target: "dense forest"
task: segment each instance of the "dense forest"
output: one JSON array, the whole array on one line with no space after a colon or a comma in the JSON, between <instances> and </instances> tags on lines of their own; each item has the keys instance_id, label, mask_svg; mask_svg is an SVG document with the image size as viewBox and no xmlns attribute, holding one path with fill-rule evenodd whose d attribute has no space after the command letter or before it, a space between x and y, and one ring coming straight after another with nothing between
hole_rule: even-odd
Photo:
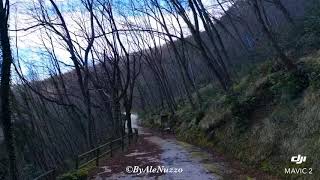
<instances>
[{"instance_id":1,"label":"dense forest","mask_svg":"<svg viewBox=\"0 0 320 180\"><path fill-rule=\"evenodd\" d=\"M320 167L319 137L320 123L319 109L320 67L320 2L316 0L229 0L82 0L32 0L16 1L2 0L0 4L1 76L0 92L1 108L0 139L0 179L32 179L53 168L62 174L74 166L73 161L74 157L112 139L116 139L126 133L132 134L131 114L136 113L142 118L143 125L155 129L160 128L159 120L162 114L170 114L170 127L181 140L206 148L215 148L268 173L281 176L277 167L284 167L286 155L295 155L295 149L314 157L307 163L316 169Z\"/></svg>"}]
</instances>

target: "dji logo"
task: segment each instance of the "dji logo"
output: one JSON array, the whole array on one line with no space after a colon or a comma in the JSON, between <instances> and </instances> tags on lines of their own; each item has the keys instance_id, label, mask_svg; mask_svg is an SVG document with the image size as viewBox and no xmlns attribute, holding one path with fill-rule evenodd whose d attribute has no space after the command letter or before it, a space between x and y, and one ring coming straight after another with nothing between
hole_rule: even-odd
<instances>
[{"instance_id":1,"label":"dji logo","mask_svg":"<svg viewBox=\"0 0 320 180\"><path fill-rule=\"evenodd\" d=\"M295 168L297 167L290 168L290 167L288 168L284 168L284 173L287 174L312 174L313 169L311 168L303 167ZM291 158L291 162L297 164L301 164L305 162L306 162L306 156L303 156L299 154L296 156L292 156Z\"/></svg>"},{"instance_id":2,"label":"dji logo","mask_svg":"<svg viewBox=\"0 0 320 180\"><path fill-rule=\"evenodd\" d=\"M306 156L301 156L300 154L297 156L292 156L291 158L291 162L298 164L303 164L301 163L306 162Z\"/></svg>"}]
</instances>

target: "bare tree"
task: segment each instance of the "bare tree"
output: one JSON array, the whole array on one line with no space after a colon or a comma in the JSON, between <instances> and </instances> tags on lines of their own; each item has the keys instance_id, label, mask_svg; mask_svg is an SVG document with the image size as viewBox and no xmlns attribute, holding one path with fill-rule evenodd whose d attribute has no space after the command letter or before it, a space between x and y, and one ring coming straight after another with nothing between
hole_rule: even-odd
<instances>
[{"instance_id":1,"label":"bare tree","mask_svg":"<svg viewBox=\"0 0 320 180\"><path fill-rule=\"evenodd\" d=\"M219 36L219 34L216 30L215 26L209 16L208 12L205 10L201 1L197 1L189 0L187 5L190 7L194 23L190 19L190 18L186 12L185 8L180 1L174 0L170 0L170 1L183 19L187 25L193 37L196 42L203 57L207 64L214 73L221 85L224 90L228 91L231 85L231 81L230 76L222 57L216 44L212 33L214 33L217 35L218 41L226 58L229 58L224 48L223 42ZM203 40L201 36L200 30L199 17L206 30L208 36L216 54L216 58L212 53L206 44Z\"/></svg>"},{"instance_id":2,"label":"bare tree","mask_svg":"<svg viewBox=\"0 0 320 180\"><path fill-rule=\"evenodd\" d=\"M10 86L11 74L11 65L13 61L11 50L10 41L8 33L8 24L10 8L9 0L0 2L0 36L2 56L1 75L1 83L0 87L1 93L1 119L4 129L4 133L7 151L9 158L9 167L10 179L14 180L18 180L18 173L16 161L15 147L14 134L14 126L12 121L11 112Z\"/></svg>"},{"instance_id":3,"label":"bare tree","mask_svg":"<svg viewBox=\"0 0 320 180\"><path fill-rule=\"evenodd\" d=\"M281 60L285 66L288 70L294 70L296 69L296 65L293 62L285 53L283 49L280 45L271 29L266 22L265 17L266 16L263 2L260 0L251 0L252 4L253 7L257 17L258 22L260 23L264 32L267 36L268 38L271 42L274 49L275 49L279 56Z\"/></svg>"}]
</instances>

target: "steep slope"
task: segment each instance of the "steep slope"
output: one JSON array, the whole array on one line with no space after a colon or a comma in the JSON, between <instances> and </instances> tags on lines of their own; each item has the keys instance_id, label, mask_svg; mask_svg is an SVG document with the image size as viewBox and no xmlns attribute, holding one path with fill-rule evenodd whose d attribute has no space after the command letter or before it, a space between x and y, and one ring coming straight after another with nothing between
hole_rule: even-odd
<instances>
[{"instance_id":1,"label":"steep slope","mask_svg":"<svg viewBox=\"0 0 320 180\"><path fill-rule=\"evenodd\" d=\"M320 120L320 93L319 89L320 85L320 51L301 58L298 63L300 68L304 70L308 77L302 77L296 74L288 73L277 64L267 62L260 65L255 68L238 83L233 86L233 95L224 95L214 88L210 86L202 89L202 93L207 101L205 107L200 111L195 111L187 106L182 106L176 114L176 117L171 118L174 122L171 123L177 134L180 139L205 148L218 150L240 160L246 164L262 170L282 177L315 179L320 176L319 172L315 171L320 168ZM312 174L302 176L285 174L285 168L293 168L304 167L313 169ZM307 161L299 166L289 161L291 157L300 154L307 157ZM146 124L156 127L158 122L159 116L156 115L152 116L145 116Z\"/></svg>"}]
</instances>

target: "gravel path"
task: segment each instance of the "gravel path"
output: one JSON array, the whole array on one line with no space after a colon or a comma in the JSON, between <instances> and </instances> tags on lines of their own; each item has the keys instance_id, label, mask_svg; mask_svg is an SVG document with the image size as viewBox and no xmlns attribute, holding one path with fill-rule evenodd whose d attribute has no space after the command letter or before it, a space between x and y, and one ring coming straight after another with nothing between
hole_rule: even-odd
<instances>
[{"instance_id":1,"label":"gravel path","mask_svg":"<svg viewBox=\"0 0 320 180\"><path fill-rule=\"evenodd\" d=\"M120 179L124 180L137 179L181 180L199 180L197 179L206 180L212 180L221 179L220 176L209 171L201 164L201 159L193 156L194 152L201 152L199 149L192 146L188 147L180 143L173 138L163 138L146 132L140 135L139 143L134 146L129 148L128 152L119 155L111 159L107 159L96 173L93 179L97 180L112 179ZM171 169L174 171L180 168L180 169L184 170L180 173L145 173L141 174L133 173L127 173L126 171L127 165L132 167L137 166L141 168L152 167L158 168L158 166L168 168L178 168L176 169Z\"/></svg>"},{"instance_id":2,"label":"gravel path","mask_svg":"<svg viewBox=\"0 0 320 180\"><path fill-rule=\"evenodd\" d=\"M108 158L101 163L101 167L96 171L92 173L91 179L98 180L129 180L133 179L162 180L207 180L230 179L245 180L249 177L258 177L255 179L275 179L268 176L268 175L243 168L238 163L227 161L221 155L217 154L209 153L199 148L189 144L178 141L173 135L163 135L137 126L137 116L133 116L133 127L138 128L139 130L139 138L137 144L132 145L129 147L127 152L118 153L118 155L112 158ZM131 171L137 165L140 169L144 169L148 167L156 168L161 167L178 169L170 169L174 171L183 169L181 173L165 173L161 172L153 173L132 173ZM130 166L130 172L127 171L128 166ZM251 176L247 175L248 172Z\"/></svg>"},{"instance_id":3,"label":"gravel path","mask_svg":"<svg viewBox=\"0 0 320 180\"><path fill-rule=\"evenodd\" d=\"M113 158L104 161L98 171L94 173L92 179L98 180L111 179L120 179L124 180L139 179L180 180L195 180L199 179L204 180L212 180L221 179L221 176L206 169L201 163L202 159L192 154L201 153L201 150L191 145L185 144L178 141L172 136L163 136L155 134L148 130L140 128L137 124L137 116L133 114L132 119L133 128L138 128L140 137L137 145L129 147L128 151L120 154ZM156 168L161 167L168 168L169 172L171 167L173 172L169 173L145 173L139 174L126 172L127 166L138 166L141 168L146 168L147 166ZM183 172L173 173L178 170ZM222 165L220 169L223 169Z\"/></svg>"},{"instance_id":4,"label":"gravel path","mask_svg":"<svg viewBox=\"0 0 320 180\"><path fill-rule=\"evenodd\" d=\"M184 171L181 173L167 173L160 177L162 178L160 179L173 180L179 179L184 180L188 180L186 179L195 180L199 179L204 180L211 180L222 179L219 175L212 173L203 167L198 158L192 157L192 151L188 151L185 147L179 144L176 140L172 139L163 139L157 136L152 136L147 138L150 141L160 146L163 152L161 155L161 161L165 167L181 168Z\"/></svg>"}]
</instances>

